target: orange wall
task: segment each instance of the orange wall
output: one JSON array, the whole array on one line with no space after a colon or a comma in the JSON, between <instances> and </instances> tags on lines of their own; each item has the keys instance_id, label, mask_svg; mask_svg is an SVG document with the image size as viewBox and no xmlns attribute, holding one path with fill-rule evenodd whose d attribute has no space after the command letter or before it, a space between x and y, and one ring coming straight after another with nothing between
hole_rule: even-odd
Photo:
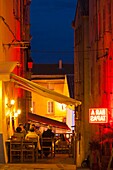
<instances>
[{"instance_id":1,"label":"orange wall","mask_svg":"<svg viewBox=\"0 0 113 170\"><path fill-rule=\"evenodd\" d=\"M35 113L43 116L46 116L53 119L57 120L62 121L63 118L66 117L66 110L62 110L62 104L59 103L48 98L46 98L35 93L32 93L32 101L35 102L35 110L33 110L37 112ZM63 80L59 81L61 80L54 81L56 80L51 80L51 85L49 86L53 87L52 86L54 87L54 91L58 92L59 93L63 94L67 96L69 95L68 88L67 83L66 85L66 81L65 79L62 81ZM47 113L47 102L49 101L53 101L54 103L54 113L52 115L48 114ZM48 86L48 82L44 83L40 82L42 81L37 80L37 81L34 82L37 83L47 88Z\"/></svg>"}]
</instances>

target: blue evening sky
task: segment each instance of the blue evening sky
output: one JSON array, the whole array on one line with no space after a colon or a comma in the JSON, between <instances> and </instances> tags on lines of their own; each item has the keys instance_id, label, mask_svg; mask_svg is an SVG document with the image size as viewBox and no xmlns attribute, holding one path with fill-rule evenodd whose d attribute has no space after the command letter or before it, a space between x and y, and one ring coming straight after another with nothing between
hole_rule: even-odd
<instances>
[{"instance_id":1,"label":"blue evening sky","mask_svg":"<svg viewBox=\"0 0 113 170\"><path fill-rule=\"evenodd\" d=\"M34 63L42 64L49 63L58 63L59 60L62 59L63 63L73 63L73 58L74 54L73 49L74 51L74 31L71 25L72 22L74 18L76 9L76 0L32 0L31 3L30 15L31 33L32 38L31 43L31 55L33 59Z\"/></svg>"}]
</instances>

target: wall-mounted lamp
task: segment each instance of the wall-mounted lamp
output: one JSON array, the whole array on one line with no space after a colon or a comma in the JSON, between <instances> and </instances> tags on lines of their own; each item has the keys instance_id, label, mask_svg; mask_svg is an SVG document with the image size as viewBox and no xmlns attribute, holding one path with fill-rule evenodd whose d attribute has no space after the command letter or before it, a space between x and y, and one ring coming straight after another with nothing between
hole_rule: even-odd
<instances>
[{"instance_id":1,"label":"wall-mounted lamp","mask_svg":"<svg viewBox=\"0 0 113 170\"><path fill-rule=\"evenodd\" d=\"M10 107L14 106L15 102L15 100L11 99L13 100L9 101L11 102L6 104L8 108L12 108Z\"/></svg>"},{"instance_id":2,"label":"wall-mounted lamp","mask_svg":"<svg viewBox=\"0 0 113 170\"><path fill-rule=\"evenodd\" d=\"M17 118L18 117L18 113L16 111L14 114L14 118Z\"/></svg>"},{"instance_id":3,"label":"wall-mounted lamp","mask_svg":"<svg viewBox=\"0 0 113 170\"><path fill-rule=\"evenodd\" d=\"M14 118L15 118L19 117L17 116L21 114L21 110L19 109L15 112L14 113Z\"/></svg>"},{"instance_id":4,"label":"wall-mounted lamp","mask_svg":"<svg viewBox=\"0 0 113 170\"><path fill-rule=\"evenodd\" d=\"M17 111L18 115L21 114L21 110L19 108Z\"/></svg>"}]
</instances>

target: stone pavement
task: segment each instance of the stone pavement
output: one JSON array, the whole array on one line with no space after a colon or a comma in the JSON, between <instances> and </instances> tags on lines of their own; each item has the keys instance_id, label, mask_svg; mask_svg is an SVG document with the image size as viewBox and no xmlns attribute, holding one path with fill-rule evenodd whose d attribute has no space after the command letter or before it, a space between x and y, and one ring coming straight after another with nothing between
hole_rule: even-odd
<instances>
[{"instance_id":1,"label":"stone pavement","mask_svg":"<svg viewBox=\"0 0 113 170\"><path fill-rule=\"evenodd\" d=\"M76 166L75 165L63 164L6 164L4 165L0 165L0 170L76 170Z\"/></svg>"},{"instance_id":2,"label":"stone pavement","mask_svg":"<svg viewBox=\"0 0 113 170\"><path fill-rule=\"evenodd\" d=\"M30 163L26 164L28 163L23 164L25 163L16 164L18 163L14 164L13 162L13 164L7 163L9 164L0 164L0 170L76 170L76 164L75 166L74 161L72 157L68 157L70 156L67 154L58 154L53 158L52 158L38 159L40 160L36 163Z\"/></svg>"}]
</instances>

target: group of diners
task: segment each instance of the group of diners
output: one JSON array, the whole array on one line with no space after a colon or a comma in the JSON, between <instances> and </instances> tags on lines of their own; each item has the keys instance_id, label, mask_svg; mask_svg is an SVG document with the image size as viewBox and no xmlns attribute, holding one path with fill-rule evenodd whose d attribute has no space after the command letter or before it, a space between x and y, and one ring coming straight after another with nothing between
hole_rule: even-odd
<instances>
[{"instance_id":1,"label":"group of diners","mask_svg":"<svg viewBox=\"0 0 113 170\"><path fill-rule=\"evenodd\" d=\"M37 140L37 145L39 153L41 153L41 140L43 137L47 137L52 138L53 136L53 139L55 135L52 131L52 127L50 126L48 126L47 130L46 130L42 132L40 131L40 127L36 126L35 124L31 124L29 129L27 132L22 123L20 123L18 127L16 129L14 133L11 137L12 141L13 139L16 140L14 139L19 140L29 140L27 141L31 140L32 141ZM48 153L46 150L44 153L45 156L47 157L49 154L50 153L48 149Z\"/></svg>"},{"instance_id":2,"label":"group of diners","mask_svg":"<svg viewBox=\"0 0 113 170\"><path fill-rule=\"evenodd\" d=\"M20 123L18 127L16 129L14 133L11 137L11 138L15 138L19 140L24 139L29 139L30 137L30 139L34 138L32 139L40 137L41 133L38 126L37 128L35 125L35 124L30 125L30 127L28 131L27 132L22 123Z\"/></svg>"},{"instance_id":3,"label":"group of diners","mask_svg":"<svg viewBox=\"0 0 113 170\"><path fill-rule=\"evenodd\" d=\"M40 127L35 125L36 124L31 124L28 131L25 129L22 123L20 123L18 127L16 129L12 137L10 138L15 140L15 139L19 140L24 139L22 140L26 140L30 141L29 140L33 141L36 140L37 142L37 146L39 154L41 155L42 148L42 144L45 146L49 145L49 146L51 145L52 147L52 142L50 143L46 142L45 144L45 142L43 143L42 140L44 138L54 138L54 143L56 150L58 146L59 149L59 145L69 145L70 143L70 142L65 136L64 138L64 134L60 134L60 136L56 137L54 132L52 130L52 126L49 125L45 131L41 132ZM45 156L45 158L46 156L47 158L50 153L50 151L49 147L47 147L43 149L43 153Z\"/></svg>"}]
</instances>

